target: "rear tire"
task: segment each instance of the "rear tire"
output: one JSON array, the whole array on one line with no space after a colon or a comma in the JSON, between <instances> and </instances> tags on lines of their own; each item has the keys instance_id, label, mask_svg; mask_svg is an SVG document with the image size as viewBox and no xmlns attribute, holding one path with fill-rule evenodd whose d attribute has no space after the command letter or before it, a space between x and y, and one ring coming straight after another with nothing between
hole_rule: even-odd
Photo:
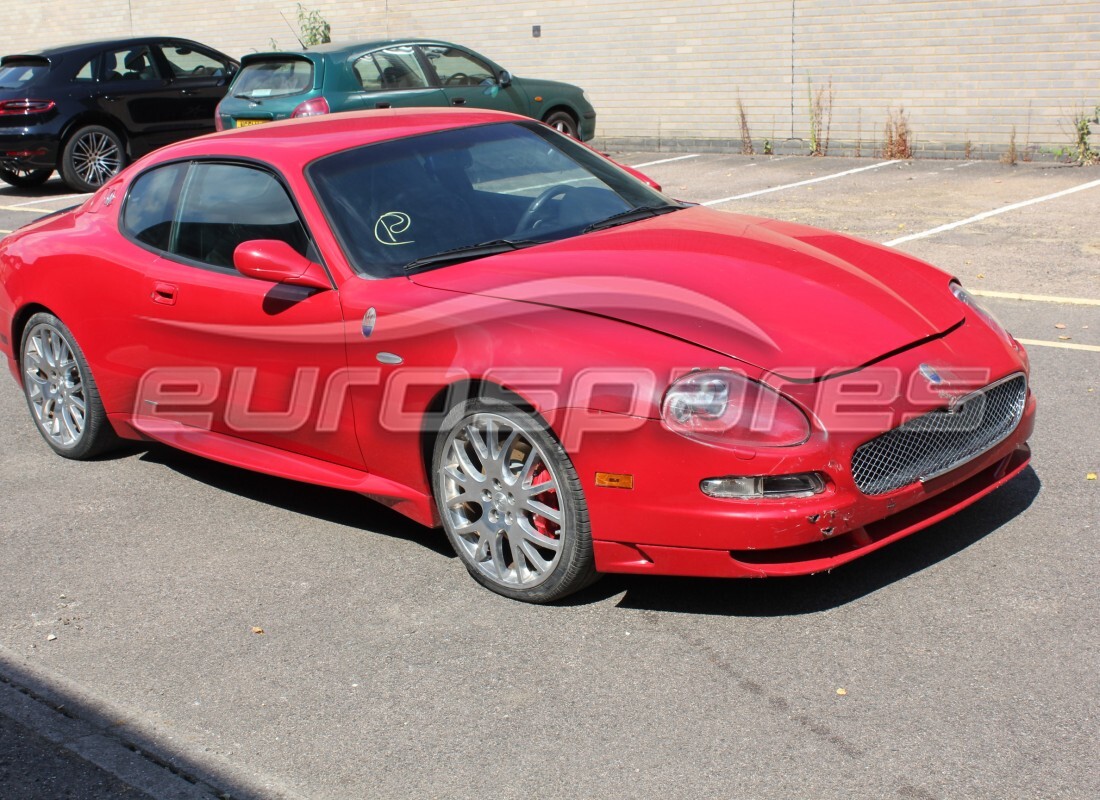
<instances>
[{"instance_id":1,"label":"rear tire","mask_svg":"<svg viewBox=\"0 0 1100 800\"><path fill-rule=\"evenodd\" d=\"M16 188L33 188L43 184L52 176L53 170L48 168L36 169L17 169L0 169L0 180Z\"/></svg>"},{"instance_id":2,"label":"rear tire","mask_svg":"<svg viewBox=\"0 0 1100 800\"><path fill-rule=\"evenodd\" d=\"M76 460L87 460L118 444L119 439L108 420L89 366L71 331L53 314L42 312L32 315L24 329L19 354L19 362L25 397L36 426L48 445L60 456Z\"/></svg>"},{"instance_id":3,"label":"rear tire","mask_svg":"<svg viewBox=\"0 0 1100 800\"><path fill-rule=\"evenodd\" d=\"M120 136L106 126L90 125L79 129L66 141L62 154L60 170L63 179L69 187L78 192L93 192L116 175L126 164L125 145Z\"/></svg>"}]
</instances>

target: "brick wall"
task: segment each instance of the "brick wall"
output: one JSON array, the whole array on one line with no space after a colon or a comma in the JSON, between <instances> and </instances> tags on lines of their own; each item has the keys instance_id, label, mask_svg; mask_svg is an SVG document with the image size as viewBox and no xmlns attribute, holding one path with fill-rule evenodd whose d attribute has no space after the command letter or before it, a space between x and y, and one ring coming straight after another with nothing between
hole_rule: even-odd
<instances>
[{"instance_id":1,"label":"brick wall","mask_svg":"<svg viewBox=\"0 0 1100 800\"><path fill-rule=\"evenodd\" d=\"M758 153L767 137L779 151L806 149L810 133L809 92L832 82L831 152L872 154L880 146L889 109L905 108L919 153L961 155L970 141L973 155L997 156L1004 151L1015 127L1017 146L1051 150L1071 145L1070 115L1100 102L1100 3L1069 0L909 0L800 0L774 2L713 0L541 0L479 5L453 0L306 0L330 22L336 41L408 35L446 38L477 48L515 73L570 81L584 86L599 114L598 135L605 144L683 149L740 149L736 99L741 98ZM272 39L282 48L294 47L295 3L207 0L170 4L157 0L12 0L0 36L0 51L9 52L99 36L159 33L192 37L236 55L268 49ZM541 25L541 38L532 37L532 25Z\"/></svg>"}]
</instances>

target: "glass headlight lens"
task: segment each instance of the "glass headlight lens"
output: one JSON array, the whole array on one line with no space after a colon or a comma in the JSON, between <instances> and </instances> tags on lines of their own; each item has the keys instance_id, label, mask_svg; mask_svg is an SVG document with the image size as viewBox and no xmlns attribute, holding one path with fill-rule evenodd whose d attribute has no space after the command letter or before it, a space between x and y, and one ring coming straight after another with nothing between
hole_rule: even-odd
<instances>
[{"instance_id":1,"label":"glass headlight lens","mask_svg":"<svg viewBox=\"0 0 1100 800\"><path fill-rule=\"evenodd\" d=\"M950 286L953 294L959 301L971 309L1009 342L1013 342L1012 338L1005 327L994 315L978 302L976 298L967 291L957 282L952 282Z\"/></svg>"},{"instance_id":2,"label":"glass headlight lens","mask_svg":"<svg viewBox=\"0 0 1100 800\"><path fill-rule=\"evenodd\" d=\"M662 405L662 419L667 428L683 436L713 444L731 446L790 446L804 443L810 435L810 426L805 414L792 402L770 388L736 373L724 371L702 371L692 373L674 382L666 392Z\"/></svg>"}]
</instances>

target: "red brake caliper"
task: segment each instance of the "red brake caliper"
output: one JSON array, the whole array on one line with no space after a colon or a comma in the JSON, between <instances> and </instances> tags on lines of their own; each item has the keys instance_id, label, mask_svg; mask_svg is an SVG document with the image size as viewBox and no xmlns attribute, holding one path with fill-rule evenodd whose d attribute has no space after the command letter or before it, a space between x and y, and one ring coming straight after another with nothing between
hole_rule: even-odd
<instances>
[{"instance_id":1,"label":"red brake caliper","mask_svg":"<svg viewBox=\"0 0 1100 800\"><path fill-rule=\"evenodd\" d=\"M558 527L556 523L539 514L532 514L532 522L536 530L541 534L547 537L556 539ZM531 485L536 486L551 480L549 471L541 464L532 475ZM547 502L551 496L551 492L544 495L537 495L547 506L556 507L556 503Z\"/></svg>"}]
</instances>

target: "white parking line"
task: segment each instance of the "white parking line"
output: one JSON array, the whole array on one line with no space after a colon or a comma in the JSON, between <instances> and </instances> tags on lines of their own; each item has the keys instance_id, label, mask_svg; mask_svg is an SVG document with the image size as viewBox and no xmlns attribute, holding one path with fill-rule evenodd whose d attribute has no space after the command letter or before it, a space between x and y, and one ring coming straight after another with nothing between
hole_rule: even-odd
<instances>
[{"instance_id":1,"label":"white parking line","mask_svg":"<svg viewBox=\"0 0 1100 800\"><path fill-rule=\"evenodd\" d=\"M699 154L690 154L692 155L687 155L669 158L632 165L631 166L636 169L655 165L696 158L699 157Z\"/></svg>"},{"instance_id":2,"label":"white parking line","mask_svg":"<svg viewBox=\"0 0 1100 800\"><path fill-rule=\"evenodd\" d=\"M703 202L702 206L710 206L752 197L783 190L803 186L850 175L886 166L898 162L890 160L841 172L788 184L773 187L724 198Z\"/></svg>"},{"instance_id":3,"label":"white parking line","mask_svg":"<svg viewBox=\"0 0 1100 800\"><path fill-rule=\"evenodd\" d=\"M44 214L50 213L52 209L44 209L28 208L16 206L0 206L0 210L13 211L18 211L27 213Z\"/></svg>"},{"instance_id":4,"label":"white parking line","mask_svg":"<svg viewBox=\"0 0 1100 800\"><path fill-rule=\"evenodd\" d=\"M1019 338L1017 341L1026 346L1038 346L1081 351L1100 353L1100 346L1070 343L1066 342L1055 342L1043 340L1036 340Z\"/></svg>"},{"instance_id":5,"label":"white parking line","mask_svg":"<svg viewBox=\"0 0 1100 800\"><path fill-rule=\"evenodd\" d=\"M1015 203L996 209L984 212L959 221L942 225L935 228L901 237L884 243L887 246L896 246L902 243L930 236L966 225L981 221L997 215L1039 203L1055 199L1074 193L1096 187L1100 187L1100 180L1095 180L1084 184L1040 197Z\"/></svg>"},{"instance_id":6,"label":"white parking line","mask_svg":"<svg viewBox=\"0 0 1100 800\"><path fill-rule=\"evenodd\" d=\"M52 196L17 204L11 207L17 208L21 208L42 203L50 202L83 196L80 194L69 194L65 195Z\"/></svg>"},{"instance_id":7,"label":"white parking line","mask_svg":"<svg viewBox=\"0 0 1100 800\"><path fill-rule=\"evenodd\" d=\"M1015 300L1031 302L1044 302L1060 304L1095 306L1100 306L1100 299L1040 295L975 289L968 288L969 292L975 296Z\"/></svg>"}]
</instances>

